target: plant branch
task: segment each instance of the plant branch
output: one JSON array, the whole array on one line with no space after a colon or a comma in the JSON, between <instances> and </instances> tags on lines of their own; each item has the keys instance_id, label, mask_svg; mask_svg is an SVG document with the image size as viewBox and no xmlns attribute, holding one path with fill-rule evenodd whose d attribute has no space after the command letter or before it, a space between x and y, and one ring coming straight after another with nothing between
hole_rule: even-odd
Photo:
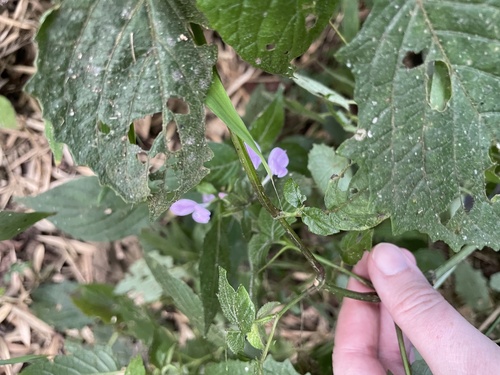
<instances>
[{"instance_id":1,"label":"plant branch","mask_svg":"<svg viewBox=\"0 0 500 375\"><path fill-rule=\"evenodd\" d=\"M292 242L301 252L305 257L316 273L317 287L321 288L325 281L325 272L323 266L318 262L310 251L304 244L284 217L281 216L281 211L274 205L265 192L257 173L249 157L243 142L237 135L230 131L232 141L234 145L241 163L257 195L258 200L262 205L270 214L273 218L279 222Z\"/></svg>"},{"instance_id":2,"label":"plant branch","mask_svg":"<svg viewBox=\"0 0 500 375\"><path fill-rule=\"evenodd\" d=\"M411 367L409 361L404 343L404 339L402 331L398 325L395 325L400 353L403 364L405 375L412 375Z\"/></svg>"}]
</instances>

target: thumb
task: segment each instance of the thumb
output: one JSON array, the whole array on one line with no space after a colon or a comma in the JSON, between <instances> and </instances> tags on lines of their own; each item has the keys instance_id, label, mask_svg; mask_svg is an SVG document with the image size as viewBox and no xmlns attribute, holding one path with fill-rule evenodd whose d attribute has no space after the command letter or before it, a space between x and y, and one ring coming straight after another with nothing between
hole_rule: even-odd
<instances>
[{"instance_id":1,"label":"thumb","mask_svg":"<svg viewBox=\"0 0 500 375\"><path fill-rule=\"evenodd\" d=\"M411 259L410 253L391 244L383 243L374 247L368 261L368 270L370 278L382 302L394 320L414 345L435 374L469 374L473 373L490 374L491 368L484 367L490 365L492 358L498 357L499 351L496 345L472 326L436 291L432 287L418 268Z\"/></svg>"}]
</instances>

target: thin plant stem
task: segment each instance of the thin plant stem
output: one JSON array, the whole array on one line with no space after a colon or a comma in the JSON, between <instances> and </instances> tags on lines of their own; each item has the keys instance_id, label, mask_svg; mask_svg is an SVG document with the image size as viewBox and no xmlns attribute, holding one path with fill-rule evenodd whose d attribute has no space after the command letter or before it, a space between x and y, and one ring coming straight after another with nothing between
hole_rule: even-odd
<instances>
[{"instance_id":1,"label":"thin plant stem","mask_svg":"<svg viewBox=\"0 0 500 375\"><path fill-rule=\"evenodd\" d=\"M398 344L404 369L406 375L412 375L411 367L409 361L406 350L404 342L403 332L397 324L395 324L396 331L398 342Z\"/></svg>"},{"instance_id":2,"label":"thin plant stem","mask_svg":"<svg viewBox=\"0 0 500 375\"><path fill-rule=\"evenodd\" d=\"M269 335L267 341L266 345L262 353L259 363L260 370L262 371L262 367L263 363L269 352L278 323L282 316L292 307L312 292L316 290L316 286L312 286L301 293L295 297L282 308L279 312L275 314L272 327Z\"/></svg>"},{"instance_id":3,"label":"thin plant stem","mask_svg":"<svg viewBox=\"0 0 500 375\"><path fill-rule=\"evenodd\" d=\"M468 245L463 247L460 251L448 260L442 265L435 270L435 276L436 280L434 284L434 289L438 289L454 271L458 265L460 263L473 253L477 248L474 246Z\"/></svg>"},{"instance_id":4,"label":"thin plant stem","mask_svg":"<svg viewBox=\"0 0 500 375\"><path fill-rule=\"evenodd\" d=\"M339 272L351 277L359 282L364 285L372 289L375 289L371 281L341 266L336 264L321 256L316 253L315 257L320 263L324 265L332 268ZM292 245L287 241L279 241L275 243L284 246L288 246L292 249L296 251L300 251L299 249Z\"/></svg>"},{"instance_id":5,"label":"thin plant stem","mask_svg":"<svg viewBox=\"0 0 500 375\"><path fill-rule=\"evenodd\" d=\"M325 272L323 266L316 260L314 256L297 235L285 218L281 217L281 211L274 205L266 194L260 180L244 146L244 144L242 140L231 131L231 137L241 163L257 195L258 200L266 210L270 213L273 218L279 222L294 245L300 250L314 270L316 274L317 286L319 287L324 284L325 278Z\"/></svg>"}]
</instances>

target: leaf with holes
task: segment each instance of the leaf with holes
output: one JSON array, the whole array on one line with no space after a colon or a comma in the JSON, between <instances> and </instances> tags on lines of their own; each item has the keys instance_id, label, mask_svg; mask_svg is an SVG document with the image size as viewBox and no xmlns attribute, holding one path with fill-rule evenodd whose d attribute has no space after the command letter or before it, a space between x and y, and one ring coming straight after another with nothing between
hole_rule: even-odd
<instances>
[{"instance_id":1,"label":"leaf with holes","mask_svg":"<svg viewBox=\"0 0 500 375\"><path fill-rule=\"evenodd\" d=\"M324 29L333 13L337 1L327 0L301 0L291 3L287 3L264 0L242 1L223 0L197 0L197 4L200 10L204 12L211 26L221 35L225 42L232 46L241 57L253 65L271 73L291 75L292 71L290 64L292 60L305 52L312 42Z\"/></svg>"},{"instance_id":2,"label":"leaf with holes","mask_svg":"<svg viewBox=\"0 0 500 375\"><path fill-rule=\"evenodd\" d=\"M455 251L468 244L480 247L486 246L500 250L500 231L491 229L497 227L500 220L500 202L491 202L485 194L485 171L493 164L488 153L491 145L495 145L500 138L500 67L498 60L500 45L500 1L477 0L473 2L426 0L381 0L376 2L362 30L350 44L339 52L337 57L352 69L357 81L355 95L359 108L359 131L339 148L339 152L359 165L358 175L367 177L371 201L378 212L391 215L394 234L415 229L428 234L434 240L445 240Z\"/></svg>"},{"instance_id":3,"label":"leaf with holes","mask_svg":"<svg viewBox=\"0 0 500 375\"><path fill-rule=\"evenodd\" d=\"M77 163L87 165L95 171L102 183L110 186L129 202L149 201L151 216L156 217L184 193L198 183L208 172L203 163L210 159L212 154L205 141L204 120L204 99L212 81L212 66L215 60L215 50L207 46L195 46L188 27L190 21L203 21L192 1L168 0L131 0L115 1L93 0L67 0L47 15L36 37L39 48L37 63L37 73L29 83L28 90L39 98L44 110L44 116L53 123L55 139L68 145ZM163 113L163 127L149 150L143 150L138 145L130 143L129 130L133 121L155 113ZM178 131L181 148L175 151L171 146L170 129Z\"/></svg>"}]
</instances>

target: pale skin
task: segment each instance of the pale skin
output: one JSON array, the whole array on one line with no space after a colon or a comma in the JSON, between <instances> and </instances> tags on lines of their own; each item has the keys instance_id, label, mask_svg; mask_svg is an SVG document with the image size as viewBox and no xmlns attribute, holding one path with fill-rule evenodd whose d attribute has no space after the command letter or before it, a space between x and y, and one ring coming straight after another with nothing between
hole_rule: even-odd
<instances>
[{"instance_id":1,"label":"pale skin","mask_svg":"<svg viewBox=\"0 0 500 375\"><path fill-rule=\"evenodd\" d=\"M333 355L334 375L386 375L388 369L396 375L403 375L404 371L396 337L394 322L401 328L408 340L407 346L410 350L410 362L412 358L410 342L418 350L429 366L434 375L500 375L500 347L465 320L428 282L416 265L413 255L407 250L399 248L391 244L378 244L370 253L365 253L362 259L354 268L354 272L371 280L382 302L378 303L371 303L345 298L337 322ZM351 278L347 288L361 292L369 292L369 288Z\"/></svg>"}]
</instances>

